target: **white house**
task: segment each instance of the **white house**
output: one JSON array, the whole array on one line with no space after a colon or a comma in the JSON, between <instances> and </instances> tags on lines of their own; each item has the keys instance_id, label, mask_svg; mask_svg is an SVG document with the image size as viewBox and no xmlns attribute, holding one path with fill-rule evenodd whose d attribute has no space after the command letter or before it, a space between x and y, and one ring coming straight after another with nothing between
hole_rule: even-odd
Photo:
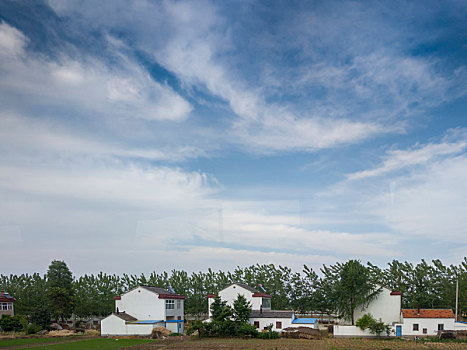
<instances>
[{"instance_id":1,"label":"white house","mask_svg":"<svg viewBox=\"0 0 467 350\"><path fill-rule=\"evenodd\" d=\"M401 323L401 315L402 293L398 291L392 291L386 287L381 287L381 291L374 300L365 307L357 308L354 313L354 319L355 321L362 317L363 315L368 313L372 315L376 320L380 320L389 325L394 326ZM343 323L345 324L334 325L334 337L354 337L373 336L368 330L363 331L358 327Z\"/></svg>"},{"instance_id":2,"label":"white house","mask_svg":"<svg viewBox=\"0 0 467 350\"><path fill-rule=\"evenodd\" d=\"M227 305L232 306L238 295L243 295L251 305L252 309L249 322L261 331L268 328L272 324L272 330L280 332L285 328L303 326L313 328L318 328L318 323L316 318L296 318L294 311L288 310L271 310L271 295L257 290L243 283L237 282L219 291L218 295L223 301L227 301ZM211 308L212 303L217 295L213 294L208 294L209 317L212 317Z\"/></svg>"},{"instance_id":3,"label":"white house","mask_svg":"<svg viewBox=\"0 0 467 350\"><path fill-rule=\"evenodd\" d=\"M376 320L380 320L391 326L391 336L423 336L436 335L439 330L460 330L467 329L467 324L456 322L452 310L448 309L401 309L401 302L402 292L392 291L383 287L381 292L366 308L360 308L355 311L354 319L357 320L365 314L370 313ZM367 330L361 330L359 327L346 324L334 325L334 337L365 337L374 336Z\"/></svg>"},{"instance_id":4,"label":"white house","mask_svg":"<svg viewBox=\"0 0 467 350\"><path fill-rule=\"evenodd\" d=\"M438 331L449 330L458 330L467 329L467 325L455 321L455 317L453 311L450 309L402 309L402 322L400 331L403 336L429 336L436 335Z\"/></svg>"},{"instance_id":5,"label":"white house","mask_svg":"<svg viewBox=\"0 0 467 350\"><path fill-rule=\"evenodd\" d=\"M150 334L155 327L162 326L174 332L180 333L184 333L184 301L185 297L168 291L162 288L147 286L139 286L120 296L115 297L115 312L101 321L101 335L145 335Z\"/></svg>"}]
</instances>

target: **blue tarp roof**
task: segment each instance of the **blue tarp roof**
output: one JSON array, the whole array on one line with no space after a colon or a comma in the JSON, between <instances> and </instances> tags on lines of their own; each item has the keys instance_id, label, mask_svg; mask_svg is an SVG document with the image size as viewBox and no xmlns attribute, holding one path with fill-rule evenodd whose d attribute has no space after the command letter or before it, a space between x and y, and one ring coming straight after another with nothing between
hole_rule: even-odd
<instances>
[{"instance_id":1,"label":"blue tarp roof","mask_svg":"<svg viewBox=\"0 0 467 350\"><path fill-rule=\"evenodd\" d=\"M165 321L162 320L143 320L139 321L135 321L130 323L137 324L148 324L161 323Z\"/></svg>"},{"instance_id":2,"label":"blue tarp roof","mask_svg":"<svg viewBox=\"0 0 467 350\"><path fill-rule=\"evenodd\" d=\"M291 322L294 324L313 324L317 322L317 319L315 318L296 318Z\"/></svg>"}]
</instances>

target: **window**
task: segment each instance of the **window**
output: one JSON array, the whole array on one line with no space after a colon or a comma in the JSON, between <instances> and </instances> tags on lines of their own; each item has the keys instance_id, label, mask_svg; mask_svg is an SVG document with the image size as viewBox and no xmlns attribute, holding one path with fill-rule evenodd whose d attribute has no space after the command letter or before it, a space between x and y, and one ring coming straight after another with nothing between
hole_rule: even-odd
<instances>
[{"instance_id":1,"label":"window","mask_svg":"<svg viewBox=\"0 0 467 350\"><path fill-rule=\"evenodd\" d=\"M444 324L438 324L438 331L440 331L444 330Z\"/></svg>"},{"instance_id":2,"label":"window","mask_svg":"<svg viewBox=\"0 0 467 350\"><path fill-rule=\"evenodd\" d=\"M181 316L178 316L177 319L180 320L181 320Z\"/></svg>"},{"instance_id":3,"label":"window","mask_svg":"<svg viewBox=\"0 0 467 350\"><path fill-rule=\"evenodd\" d=\"M2 303L2 310L8 310L8 304L6 303Z\"/></svg>"},{"instance_id":4,"label":"window","mask_svg":"<svg viewBox=\"0 0 467 350\"><path fill-rule=\"evenodd\" d=\"M259 321L254 321L254 324L255 328L259 328L260 326L260 325Z\"/></svg>"},{"instance_id":5,"label":"window","mask_svg":"<svg viewBox=\"0 0 467 350\"><path fill-rule=\"evenodd\" d=\"M177 300L177 309L180 309L181 307L181 300Z\"/></svg>"},{"instance_id":6,"label":"window","mask_svg":"<svg viewBox=\"0 0 467 350\"><path fill-rule=\"evenodd\" d=\"M427 334L427 328L423 328L422 332L424 333L422 334Z\"/></svg>"},{"instance_id":7,"label":"window","mask_svg":"<svg viewBox=\"0 0 467 350\"><path fill-rule=\"evenodd\" d=\"M8 310L13 310L13 305L14 304L10 303L8 305Z\"/></svg>"},{"instance_id":8,"label":"window","mask_svg":"<svg viewBox=\"0 0 467 350\"><path fill-rule=\"evenodd\" d=\"M167 310L172 309L170 310L174 309L175 304L174 301L175 300L167 299L166 300L166 308Z\"/></svg>"},{"instance_id":9,"label":"window","mask_svg":"<svg viewBox=\"0 0 467 350\"><path fill-rule=\"evenodd\" d=\"M281 329L282 327L282 322L277 321L276 324L276 329Z\"/></svg>"},{"instance_id":10,"label":"window","mask_svg":"<svg viewBox=\"0 0 467 350\"><path fill-rule=\"evenodd\" d=\"M413 331L419 331L419 324L413 324Z\"/></svg>"},{"instance_id":11,"label":"window","mask_svg":"<svg viewBox=\"0 0 467 350\"><path fill-rule=\"evenodd\" d=\"M271 307L271 302L270 298L262 298L262 307L268 309L272 308Z\"/></svg>"}]
</instances>

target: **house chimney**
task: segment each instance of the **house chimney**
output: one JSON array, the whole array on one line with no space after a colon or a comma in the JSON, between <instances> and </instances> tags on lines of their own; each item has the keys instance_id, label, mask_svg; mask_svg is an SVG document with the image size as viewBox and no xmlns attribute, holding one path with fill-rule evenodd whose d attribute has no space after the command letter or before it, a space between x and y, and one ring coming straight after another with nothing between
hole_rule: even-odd
<instances>
[{"instance_id":1,"label":"house chimney","mask_svg":"<svg viewBox=\"0 0 467 350\"><path fill-rule=\"evenodd\" d=\"M417 311L417 315L420 315L420 306L418 306Z\"/></svg>"}]
</instances>

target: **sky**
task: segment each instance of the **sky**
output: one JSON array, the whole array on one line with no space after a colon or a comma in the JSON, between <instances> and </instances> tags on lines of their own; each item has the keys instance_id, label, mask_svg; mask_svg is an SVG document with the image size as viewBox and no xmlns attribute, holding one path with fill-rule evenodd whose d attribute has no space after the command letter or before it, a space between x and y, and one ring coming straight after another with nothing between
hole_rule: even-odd
<instances>
[{"instance_id":1,"label":"sky","mask_svg":"<svg viewBox=\"0 0 467 350\"><path fill-rule=\"evenodd\" d=\"M0 1L0 274L44 272L52 260L64 260L76 276L87 273L148 273L182 269L187 271L226 270L258 263L288 266L299 272L305 264L317 270L322 266L354 258L384 267L390 260L411 261L440 259L446 264L459 264L467 254L467 3L463 1L169 1L65 1L7 1Z\"/></svg>"}]
</instances>

